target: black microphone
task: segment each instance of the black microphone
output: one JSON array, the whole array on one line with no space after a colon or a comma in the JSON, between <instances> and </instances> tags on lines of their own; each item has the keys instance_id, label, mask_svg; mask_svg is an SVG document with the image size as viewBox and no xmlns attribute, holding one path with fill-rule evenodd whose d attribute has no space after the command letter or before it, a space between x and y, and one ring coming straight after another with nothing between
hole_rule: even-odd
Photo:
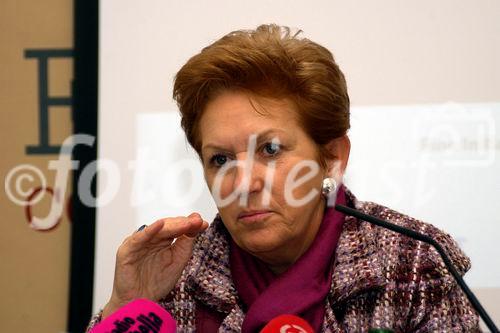
<instances>
[{"instance_id":1,"label":"black microphone","mask_svg":"<svg viewBox=\"0 0 500 333\"><path fill-rule=\"evenodd\" d=\"M357 218L373 224L390 230L431 245L437 250L448 270L452 275L474 308L492 333L499 333L499 331L490 317L482 306L479 301L464 281L439 243L430 237L407 228L402 227L384 220L364 213L352 208L343 205L335 204L335 209L347 215L353 216Z\"/></svg>"}]
</instances>

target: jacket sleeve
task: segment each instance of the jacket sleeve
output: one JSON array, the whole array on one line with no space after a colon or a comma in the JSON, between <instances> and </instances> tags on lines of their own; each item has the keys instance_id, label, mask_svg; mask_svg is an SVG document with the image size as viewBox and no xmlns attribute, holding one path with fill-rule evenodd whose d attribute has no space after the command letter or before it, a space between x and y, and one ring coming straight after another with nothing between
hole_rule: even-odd
<instances>
[{"instance_id":1,"label":"jacket sleeve","mask_svg":"<svg viewBox=\"0 0 500 333\"><path fill-rule=\"evenodd\" d=\"M467 298L458 285L455 285L450 291L441 301L434 304L430 307L420 310L426 312L423 319L417 326L414 331L415 333L434 332L480 332L478 316Z\"/></svg>"},{"instance_id":2,"label":"jacket sleeve","mask_svg":"<svg viewBox=\"0 0 500 333\"><path fill-rule=\"evenodd\" d=\"M420 302L413 311L413 312L419 320L414 327L414 332L418 333L429 332L480 332L478 315L467 298L465 294L445 267L444 263L435 249L428 247L427 253L421 267L429 267L420 271L421 277L419 292L425 295L425 300ZM464 254L452 237L448 234L429 224L426 232L437 241L442 246L460 275L463 275L470 269L471 265L469 258Z\"/></svg>"},{"instance_id":3,"label":"jacket sleeve","mask_svg":"<svg viewBox=\"0 0 500 333\"><path fill-rule=\"evenodd\" d=\"M478 315L457 283L446 267L439 253L429 244L414 241L400 235L397 241L393 240L397 245L399 262L392 275L397 283L404 287L400 291L411 290L412 295L406 321L405 332L423 333L428 332L480 332ZM388 220L429 236L439 243L460 275L463 276L471 267L470 260L460 248L456 241L447 233L432 225L415 219L392 210L375 206L375 213ZM404 311L399 314L404 316Z\"/></svg>"},{"instance_id":4,"label":"jacket sleeve","mask_svg":"<svg viewBox=\"0 0 500 333\"><path fill-rule=\"evenodd\" d=\"M103 312L102 308L97 314L92 317L88 326L85 332L88 333L98 324L101 322L102 318L102 310Z\"/></svg>"}]
</instances>

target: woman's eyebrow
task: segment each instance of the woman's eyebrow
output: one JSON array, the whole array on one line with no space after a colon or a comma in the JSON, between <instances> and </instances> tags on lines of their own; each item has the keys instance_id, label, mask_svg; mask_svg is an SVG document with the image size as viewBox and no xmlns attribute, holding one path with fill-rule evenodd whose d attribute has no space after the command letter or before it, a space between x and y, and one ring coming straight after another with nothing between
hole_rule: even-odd
<instances>
[{"instance_id":1,"label":"woman's eyebrow","mask_svg":"<svg viewBox=\"0 0 500 333\"><path fill-rule=\"evenodd\" d=\"M271 128L273 129L269 129L262 132L257 135L257 139L266 138L273 136L273 134L281 134L283 135L287 133L284 130L276 128Z\"/></svg>"},{"instance_id":2,"label":"woman's eyebrow","mask_svg":"<svg viewBox=\"0 0 500 333\"><path fill-rule=\"evenodd\" d=\"M202 147L202 151L205 151L210 149L215 150L226 151L227 149L214 143L210 143L206 145L203 145Z\"/></svg>"},{"instance_id":3,"label":"woman's eyebrow","mask_svg":"<svg viewBox=\"0 0 500 333\"><path fill-rule=\"evenodd\" d=\"M267 129L257 134L256 133L257 139L257 141L261 141L263 139L268 138L273 136L273 134L281 134L283 135L287 133L284 130L276 128L270 128L272 129ZM220 145L216 143L207 143L202 146L202 151L204 151L210 149L226 151L228 150L227 148Z\"/></svg>"},{"instance_id":4,"label":"woman's eyebrow","mask_svg":"<svg viewBox=\"0 0 500 333\"><path fill-rule=\"evenodd\" d=\"M256 138L257 142L261 142L261 141L266 139L273 138L271 139L277 138L276 134L285 135L286 135L286 131L283 130L278 128L271 128L256 134ZM225 147L219 144L213 142L209 142L201 147L202 152L203 151L211 149L215 150L228 151L227 147Z\"/></svg>"}]
</instances>

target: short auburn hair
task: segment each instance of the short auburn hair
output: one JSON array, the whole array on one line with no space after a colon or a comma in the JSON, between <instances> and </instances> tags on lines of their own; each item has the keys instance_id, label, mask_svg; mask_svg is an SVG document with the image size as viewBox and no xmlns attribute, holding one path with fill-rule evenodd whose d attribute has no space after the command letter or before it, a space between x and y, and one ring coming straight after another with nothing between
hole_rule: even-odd
<instances>
[{"instance_id":1,"label":"short auburn hair","mask_svg":"<svg viewBox=\"0 0 500 333\"><path fill-rule=\"evenodd\" d=\"M273 24L261 25L254 30L239 30L230 33L205 48L198 54L189 59L176 75L174 85L173 96L178 105L181 115L181 125L191 146L201 155L201 142L198 127L199 120L208 102L222 92L230 90L241 90L250 92L262 97L287 98L292 102L298 111L299 124L318 146L322 164L329 153L323 146L332 139L345 135L350 126L350 104L345 77L337 65L331 52L324 47L308 39L299 37L301 30L293 34L290 28Z\"/></svg>"}]
</instances>

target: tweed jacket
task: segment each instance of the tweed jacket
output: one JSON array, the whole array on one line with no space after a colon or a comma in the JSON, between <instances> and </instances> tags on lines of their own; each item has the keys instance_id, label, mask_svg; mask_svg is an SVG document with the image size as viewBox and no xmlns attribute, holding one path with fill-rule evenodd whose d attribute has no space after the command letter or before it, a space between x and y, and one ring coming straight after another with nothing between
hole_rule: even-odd
<instances>
[{"instance_id":1,"label":"tweed jacket","mask_svg":"<svg viewBox=\"0 0 500 333\"><path fill-rule=\"evenodd\" d=\"M389 328L396 332L479 332L478 317L446 268L436 251L426 244L351 217L347 216L338 242L330 292L325 299L325 316L321 332L367 332L371 328ZM230 237L218 215L209 228L196 239L193 254L174 290L160 304L170 312L176 320L178 332L195 332L196 304L202 304L219 312L225 316L219 332L239 332L245 315L230 273L228 241ZM358 201L346 188L347 204L364 212L431 236L443 246L457 269L463 275L470 267L470 262L450 236L435 227L374 203Z\"/></svg>"}]
</instances>

